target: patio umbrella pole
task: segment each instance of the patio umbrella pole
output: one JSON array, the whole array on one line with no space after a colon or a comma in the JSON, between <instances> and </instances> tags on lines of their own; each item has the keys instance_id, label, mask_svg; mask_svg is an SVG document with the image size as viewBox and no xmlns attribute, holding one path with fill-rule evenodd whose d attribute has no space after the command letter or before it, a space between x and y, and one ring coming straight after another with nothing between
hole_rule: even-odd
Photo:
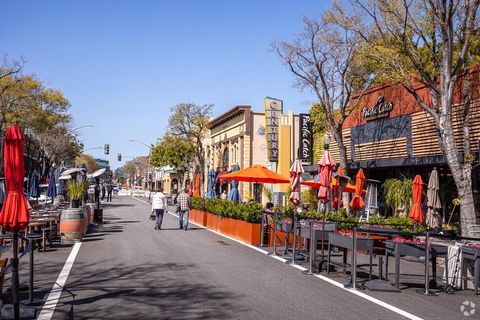
<instances>
[{"instance_id":1,"label":"patio umbrella pole","mask_svg":"<svg viewBox=\"0 0 480 320\"><path fill-rule=\"evenodd\" d=\"M296 227L297 229L296 222L296 212L294 209L293 220L293 237L292 254L292 264L295 264L296 246Z\"/></svg>"},{"instance_id":2,"label":"patio umbrella pole","mask_svg":"<svg viewBox=\"0 0 480 320\"><path fill-rule=\"evenodd\" d=\"M12 298L14 313L14 319L16 320L20 319L20 315L19 294L19 286L18 263L18 231L14 231L12 241L13 252L12 267Z\"/></svg>"},{"instance_id":3,"label":"patio umbrella pole","mask_svg":"<svg viewBox=\"0 0 480 320\"><path fill-rule=\"evenodd\" d=\"M274 213L274 225L273 244L273 255L277 255L276 250L276 245L277 237L276 239L277 233L277 213Z\"/></svg>"}]
</instances>

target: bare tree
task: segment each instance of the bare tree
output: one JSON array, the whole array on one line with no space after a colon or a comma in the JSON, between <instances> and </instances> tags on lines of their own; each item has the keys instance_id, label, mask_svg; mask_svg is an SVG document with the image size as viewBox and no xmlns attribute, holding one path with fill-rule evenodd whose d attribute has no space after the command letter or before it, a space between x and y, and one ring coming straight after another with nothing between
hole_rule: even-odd
<instances>
[{"instance_id":1,"label":"bare tree","mask_svg":"<svg viewBox=\"0 0 480 320\"><path fill-rule=\"evenodd\" d=\"M209 118L213 105L211 104L199 105L192 103L180 103L171 108L171 114L168 123L168 132L174 136L180 137L191 141L195 146L195 162L192 167L196 173L203 170L204 166L204 155L203 140L208 130L207 125L208 127Z\"/></svg>"},{"instance_id":2,"label":"bare tree","mask_svg":"<svg viewBox=\"0 0 480 320\"><path fill-rule=\"evenodd\" d=\"M339 149L340 163L344 170L348 173L346 149L343 140L342 128L346 118L359 102L372 80L364 78L365 73L361 72L356 64L356 54L359 47L360 36L349 28L350 24L354 22L359 23L357 16L348 16L340 6L334 6L318 19L304 18L304 31L292 42L274 42L272 46L283 62L289 69L295 77L296 85L301 89L307 89L313 92L324 112L327 125Z\"/></svg>"},{"instance_id":3,"label":"bare tree","mask_svg":"<svg viewBox=\"0 0 480 320\"><path fill-rule=\"evenodd\" d=\"M272 46L283 62L289 69L295 77L295 84L302 90L307 89L313 93L325 115L325 122L338 147L340 165L348 175L347 154L342 132L344 121L360 101L373 79L364 77L368 75L357 62L357 54L361 37L351 28L352 24L358 25L360 21L358 16L347 14L343 7L335 4L318 19L304 18L304 31L292 42L274 42ZM343 201L349 211L349 194L343 193Z\"/></svg>"},{"instance_id":4,"label":"bare tree","mask_svg":"<svg viewBox=\"0 0 480 320\"><path fill-rule=\"evenodd\" d=\"M366 14L366 19L372 27L368 29L357 29L358 33L368 45L368 53L366 57L374 67L373 71L382 75L385 79L402 85L414 98L418 104L431 118L437 131L440 147L453 176L460 201L462 234L465 234L467 227L475 222L475 213L472 189L472 153L470 143L470 112L472 76L469 72L472 59L476 58L471 44L479 35L479 0L446 0L442 1L424 0L377 0L371 1L355 0L356 7ZM463 126L460 150L455 142L452 117L455 101L460 102L461 111L459 115ZM430 93L430 97L421 96L418 91L419 84L425 86ZM459 95L454 93L458 88L462 88Z\"/></svg>"}]
</instances>

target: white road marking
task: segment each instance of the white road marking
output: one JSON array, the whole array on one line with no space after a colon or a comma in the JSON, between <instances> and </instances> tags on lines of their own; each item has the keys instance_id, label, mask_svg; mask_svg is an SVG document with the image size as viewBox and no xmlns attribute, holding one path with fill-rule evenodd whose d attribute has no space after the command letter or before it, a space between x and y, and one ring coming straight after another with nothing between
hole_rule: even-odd
<instances>
[{"instance_id":1,"label":"white road marking","mask_svg":"<svg viewBox=\"0 0 480 320\"><path fill-rule=\"evenodd\" d=\"M414 315L406 311L385 302L376 298L370 296L364 293L354 289L350 288L345 288L343 284L327 277L319 274L313 274L313 276L337 287L367 300L371 302L389 310L405 317L409 319L416 320L423 320L423 318ZM271 257L284 263L289 261L278 256L270 255L269 252L259 248L252 245L247 244L237 239L232 238L193 222L189 222L209 231L216 234L250 248L267 255ZM296 264L289 264L293 267L302 271L307 271L308 269ZM133 197L132 198L143 203L148 204L147 202L137 198ZM178 217L178 215L167 210L167 212L174 216Z\"/></svg>"},{"instance_id":2,"label":"white road marking","mask_svg":"<svg viewBox=\"0 0 480 320\"><path fill-rule=\"evenodd\" d=\"M38 320L50 320L52 317L59 299L62 293L63 289L73 265L74 262L81 246L82 242L76 242L73 247L65 263L63 268L58 277L37 319Z\"/></svg>"}]
</instances>

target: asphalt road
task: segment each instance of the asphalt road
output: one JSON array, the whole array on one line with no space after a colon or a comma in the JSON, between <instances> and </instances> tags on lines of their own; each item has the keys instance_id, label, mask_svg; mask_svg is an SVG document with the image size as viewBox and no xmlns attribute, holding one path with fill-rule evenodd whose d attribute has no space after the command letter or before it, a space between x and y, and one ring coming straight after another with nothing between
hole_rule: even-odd
<instances>
[{"instance_id":1,"label":"asphalt road","mask_svg":"<svg viewBox=\"0 0 480 320\"><path fill-rule=\"evenodd\" d=\"M148 219L149 206L129 197L118 198L108 207L104 209L104 224L97 227L87 235L83 242L54 313L52 319L406 319L400 315L311 276L303 275L300 271L257 251L193 225L189 231L179 230L177 218L169 214L165 215L163 230L153 230L154 223Z\"/></svg>"}]
</instances>

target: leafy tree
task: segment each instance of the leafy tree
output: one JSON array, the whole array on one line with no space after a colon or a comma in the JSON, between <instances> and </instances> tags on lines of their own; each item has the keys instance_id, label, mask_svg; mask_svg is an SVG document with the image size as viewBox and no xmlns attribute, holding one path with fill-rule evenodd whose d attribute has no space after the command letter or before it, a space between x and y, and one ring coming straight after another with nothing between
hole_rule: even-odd
<instances>
[{"instance_id":1,"label":"leafy tree","mask_svg":"<svg viewBox=\"0 0 480 320\"><path fill-rule=\"evenodd\" d=\"M313 158L316 162L319 160L322 154L323 150L323 140L322 138L326 131L327 125L325 117L325 112L324 114L323 109L318 103L314 103L310 109L310 117L312 124L312 129L314 145L313 152Z\"/></svg>"},{"instance_id":2,"label":"leafy tree","mask_svg":"<svg viewBox=\"0 0 480 320\"><path fill-rule=\"evenodd\" d=\"M213 105L211 104L199 105L192 103L181 103L172 107L168 123L168 134L188 141L194 146L194 157L191 161L196 172L203 170L205 164L204 155L203 141L208 131L209 118Z\"/></svg>"},{"instance_id":3,"label":"leafy tree","mask_svg":"<svg viewBox=\"0 0 480 320\"><path fill-rule=\"evenodd\" d=\"M472 152L470 142L471 131L470 124L470 103L477 88L473 86L474 75L470 73L472 63L479 62L479 12L480 0L454 0L442 1L420 0L416 1L392 0L388 1L378 0L371 1L355 0L356 8L365 15L364 22L369 24L369 28L356 28L354 24L351 29L356 31L362 38L364 43L363 58L372 74L380 75L383 80L403 86L419 105L430 117L436 128L442 152L452 173L460 200L462 234L466 234L466 228L476 221L472 187ZM459 96L461 103L459 115L462 126L462 141L460 149L456 146L453 125L454 99ZM430 94L427 98L417 91L419 84L425 86Z\"/></svg>"},{"instance_id":4,"label":"leafy tree","mask_svg":"<svg viewBox=\"0 0 480 320\"><path fill-rule=\"evenodd\" d=\"M158 167L165 166L171 166L178 172L181 178L182 173L186 172L196 158L196 147L192 141L175 135L165 134L158 144L151 149L150 158L150 163L154 166Z\"/></svg>"},{"instance_id":5,"label":"leafy tree","mask_svg":"<svg viewBox=\"0 0 480 320\"><path fill-rule=\"evenodd\" d=\"M80 154L80 155L76 157L75 161L77 165L80 165L85 164L87 168L87 173L91 174L92 173L98 169L98 166L95 160L91 155L85 154Z\"/></svg>"}]
</instances>

